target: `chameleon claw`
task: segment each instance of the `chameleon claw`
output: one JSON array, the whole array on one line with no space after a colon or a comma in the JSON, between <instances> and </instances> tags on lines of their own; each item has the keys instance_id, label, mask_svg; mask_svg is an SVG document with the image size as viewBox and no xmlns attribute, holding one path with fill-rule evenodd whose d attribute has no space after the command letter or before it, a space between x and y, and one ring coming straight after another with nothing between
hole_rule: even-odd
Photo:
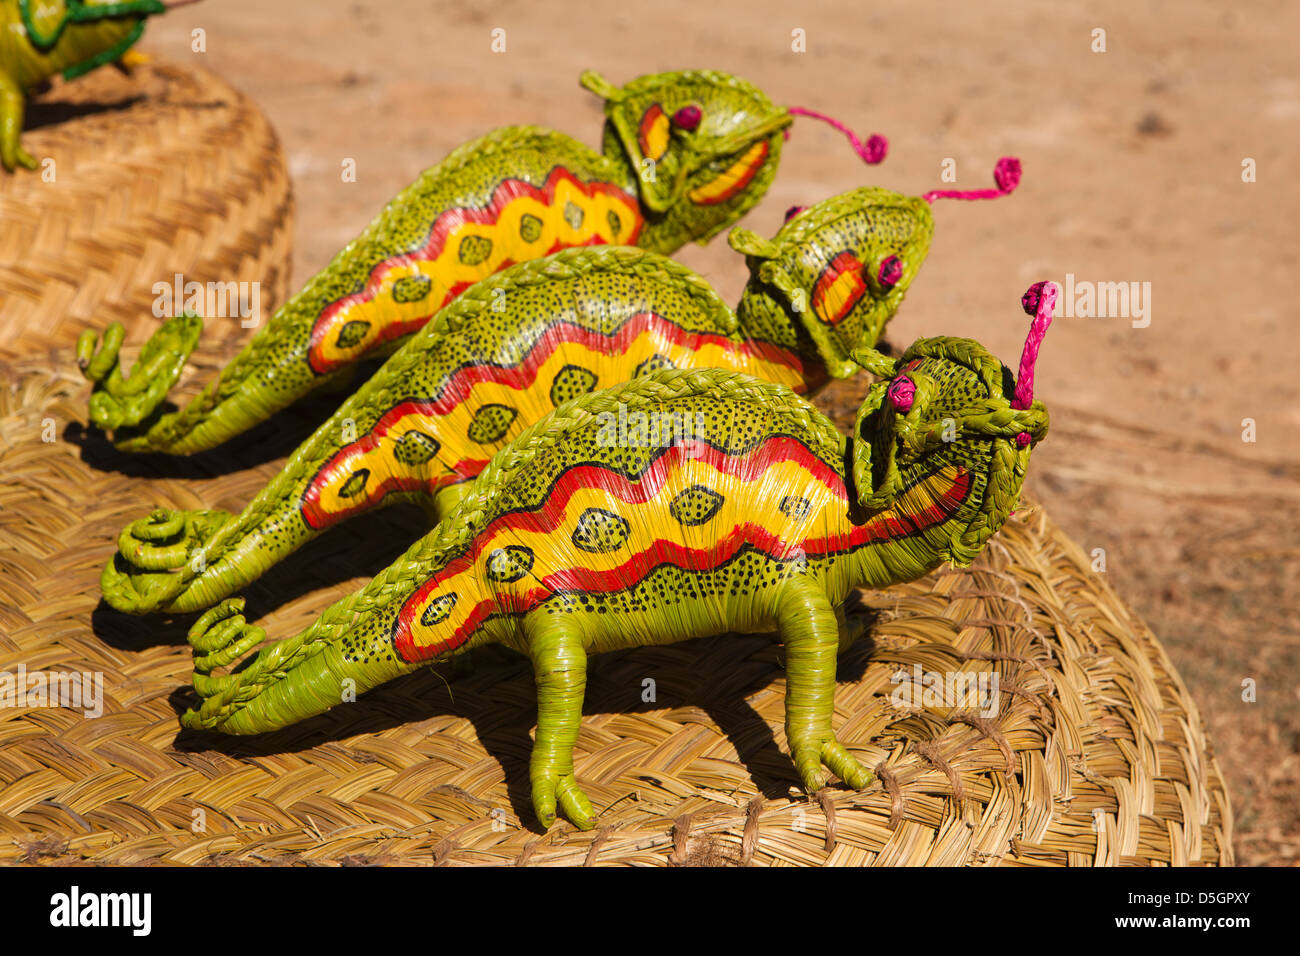
<instances>
[{"instance_id":1,"label":"chameleon claw","mask_svg":"<svg viewBox=\"0 0 1300 956\"><path fill-rule=\"evenodd\" d=\"M83 332L77 342L77 361L84 375L94 386L89 405L89 417L95 425L105 430L136 426L155 412L179 377L189 356L197 344L203 327L202 318L188 312L183 315L167 320L146 343L129 376L123 375L119 359L119 351L124 339L124 330L120 323L113 323L105 330L102 344L97 348L97 337L92 329Z\"/></svg>"},{"instance_id":2,"label":"chameleon claw","mask_svg":"<svg viewBox=\"0 0 1300 956\"><path fill-rule=\"evenodd\" d=\"M20 166L26 169L34 171L38 169L39 163L31 154L18 147L14 155L12 164L6 164L10 172L14 166Z\"/></svg>"},{"instance_id":3,"label":"chameleon claw","mask_svg":"<svg viewBox=\"0 0 1300 956\"><path fill-rule=\"evenodd\" d=\"M543 828L548 829L557 821L557 807L569 821L580 830L590 830L596 825L596 814L586 794L577 783L573 773L556 777L548 776L535 779L532 790L532 799L535 813Z\"/></svg>"},{"instance_id":4,"label":"chameleon claw","mask_svg":"<svg viewBox=\"0 0 1300 956\"><path fill-rule=\"evenodd\" d=\"M796 769L807 793L815 793L827 785L827 776L822 769L822 759L820 747L815 744L794 748L793 754Z\"/></svg>"},{"instance_id":5,"label":"chameleon claw","mask_svg":"<svg viewBox=\"0 0 1300 956\"><path fill-rule=\"evenodd\" d=\"M833 738L822 745L821 760L834 774L855 790L861 790L870 785L874 778L873 774L855 758L846 749L838 740Z\"/></svg>"},{"instance_id":6,"label":"chameleon claw","mask_svg":"<svg viewBox=\"0 0 1300 956\"><path fill-rule=\"evenodd\" d=\"M97 349L98 337L92 329L86 329L80 334L76 345L77 363L84 376L94 384L100 384L118 364L118 353L125 336L125 331L121 322L113 322L104 330L102 346Z\"/></svg>"},{"instance_id":7,"label":"chameleon claw","mask_svg":"<svg viewBox=\"0 0 1300 956\"><path fill-rule=\"evenodd\" d=\"M849 753L847 749L833 736L821 742L813 741L792 747L796 768L807 793L815 793L827 785L829 778L823 769L823 765L854 790L861 790L869 786L874 778L871 772Z\"/></svg>"}]
</instances>

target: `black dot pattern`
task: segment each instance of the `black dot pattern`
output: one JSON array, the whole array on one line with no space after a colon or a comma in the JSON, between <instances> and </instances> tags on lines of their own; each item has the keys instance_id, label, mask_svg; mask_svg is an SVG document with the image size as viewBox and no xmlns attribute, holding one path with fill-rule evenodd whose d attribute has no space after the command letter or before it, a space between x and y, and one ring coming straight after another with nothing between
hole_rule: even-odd
<instances>
[{"instance_id":1,"label":"black dot pattern","mask_svg":"<svg viewBox=\"0 0 1300 956\"><path fill-rule=\"evenodd\" d=\"M510 583L521 579L531 571L535 560L533 550L525 546L510 545L492 551L486 560L485 573L488 580L498 583Z\"/></svg>"},{"instance_id":2,"label":"black dot pattern","mask_svg":"<svg viewBox=\"0 0 1300 956\"><path fill-rule=\"evenodd\" d=\"M794 520L800 520L807 516L811 508L811 504L808 499L800 496L784 496L778 506L781 513Z\"/></svg>"},{"instance_id":3,"label":"black dot pattern","mask_svg":"<svg viewBox=\"0 0 1300 956\"><path fill-rule=\"evenodd\" d=\"M345 349L353 348L364 340L371 326L370 322L362 320L353 320L346 323L340 328L336 343L339 348Z\"/></svg>"},{"instance_id":4,"label":"black dot pattern","mask_svg":"<svg viewBox=\"0 0 1300 956\"><path fill-rule=\"evenodd\" d=\"M351 475L339 490L339 496L343 499L354 497L362 493L370 475L370 470L363 468Z\"/></svg>"},{"instance_id":5,"label":"black dot pattern","mask_svg":"<svg viewBox=\"0 0 1300 956\"><path fill-rule=\"evenodd\" d=\"M478 265L487 260L491 252L493 243L491 239L485 236L477 235L470 235L463 238L458 249L458 257L460 262L465 265L472 266Z\"/></svg>"},{"instance_id":6,"label":"black dot pattern","mask_svg":"<svg viewBox=\"0 0 1300 956\"><path fill-rule=\"evenodd\" d=\"M685 526L696 526L705 524L715 516L725 501L724 496L706 486L697 484L678 493L670 503L669 512L673 519Z\"/></svg>"},{"instance_id":7,"label":"black dot pattern","mask_svg":"<svg viewBox=\"0 0 1300 956\"><path fill-rule=\"evenodd\" d=\"M436 439L418 430L412 429L405 432L398 440L393 449L393 457L399 462L408 466L417 466L425 464L433 458L440 449L441 445Z\"/></svg>"},{"instance_id":8,"label":"black dot pattern","mask_svg":"<svg viewBox=\"0 0 1300 956\"><path fill-rule=\"evenodd\" d=\"M520 222L520 236L525 242L532 243L538 241L541 237L543 229L543 224L540 218L530 213L522 216Z\"/></svg>"},{"instance_id":9,"label":"black dot pattern","mask_svg":"<svg viewBox=\"0 0 1300 956\"><path fill-rule=\"evenodd\" d=\"M481 444L495 443L504 437L517 416L517 410L506 405L493 403L482 406L475 415L467 430L467 435L471 441Z\"/></svg>"},{"instance_id":10,"label":"black dot pattern","mask_svg":"<svg viewBox=\"0 0 1300 956\"><path fill-rule=\"evenodd\" d=\"M626 519L608 510L597 508L588 508L580 516L575 526L571 539L575 547L584 552L597 554L615 552L626 545L630 532L630 526Z\"/></svg>"},{"instance_id":11,"label":"black dot pattern","mask_svg":"<svg viewBox=\"0 0 1300 956\"><path fill-rule=\"evenodd\" d=\"M594 390L597 384L597 375L590 370L577 365L570 364L564 366L554 377L550 391L550 402L556 406Z\"/></svg>"},{"instance_id":12,"label":"black dot pattern","mask_svg":"<svg viewBox=\"0 0 1300 956\"><path fill-rule=\"evenodd\" d=\"M392 298L399 303L408 303L420 301L428 296L432 285L431 279L423 275L413 275L400 278L392 285Z\"/></svg>"},{"instance_id":13,"label":"black dot pattern","mask_svg":"<svg viewBox=\"0 0 1300 956\"><path fill-rule=\"evenodd\" d=\"M438 598L430 603L423 612L420 619L422 624L427 627L434 626L446 620L450 615L457 601L457 595L453 593Z\"/></svg>"},{"instance_id":14,"label":"black dot pattern","mask_svg":"<svg viewBox=\"0 0 1300 956\"><path fill-rule=\"evenodd\" d=\"M666 357L659 353L656 353L649 358L639 364L635 370L634 377L640 377L664 369L670 369L676 367L673 362Z\"/></svg>"}]
</instances>

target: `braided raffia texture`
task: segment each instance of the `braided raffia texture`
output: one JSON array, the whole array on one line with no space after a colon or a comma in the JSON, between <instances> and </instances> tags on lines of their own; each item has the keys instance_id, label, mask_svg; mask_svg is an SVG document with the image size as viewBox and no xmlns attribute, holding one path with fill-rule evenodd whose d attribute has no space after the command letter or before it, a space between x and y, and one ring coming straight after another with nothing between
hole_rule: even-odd
<instances>
[{"instance_id":1,"label":"braided raffia texture","mask_svg":"<svg viewBox=\"0 0 1300 956\"><path fill-rule=\"evenodd\" d=\"M127 343L143 342L163 321L153 313L155 282L173 283L176 272L193 282L260 282L260 306L263 319L286 297L292 236L292 197L283 152L271 126L250 100L210 74L159 64L135 67L130 78L105 68L68 83L56 81L50 92L30 100L23 146L39 160L54 159L55 182L43 182L39 169L0 177L0 355L20 356L50 345L71 346L84 328L101 330L114 320L125 324ZM246 339L253 333L233 317L208 319L204 336L205 346Z\"/></svg>"},{"instance_id":2,"label":"braided raffia texture","mask_svg":"<svg viewBox=\"0 0 1300 956\"><path fill-rule=\"evenodd\" d=\"M84 411L85 386L65 355L0 369L0 662L0 671L100 671L104 678L103 715L95 720L67 708L0 708L0 860L130 864L395 863L878 865L922 864L1021 865L1230 864L1233 817L1196 707L1159 643L1040 510L1025 502L972 565L863 597L875 613L866 639L841 659L834 725L841 739L880 779L862 794L832 787L810 800L799 791L783 733L784 682L779 649L765 638L728 637L593 656L575 769L601 815L599 829L582 834L564 822L543 836L533 821L526 783L536 698L528 662L496 647L477 652L473 674L420 671L315 719L260 738L180 737L177 720L192 667L184 620L125 618L97 605L97 578L123 523L157 503L172 508L228 507L248 499L275 468L237 458L203 481L97 469L63 433ZM274 638L299 632L338 599L395 558L394 540L408 540L412 515L378 511L362 530L341 529L249 590L250 616ZM893 706L891 675L916 663L928 671L997 671L1001 693L997 715ZM657 702L640 701L646 677L656 680ZM57 441L41 441L44 421L57 422Z\"/></svg>"},{"instance_id":3,"label":"braided raffia texture","mask_svg":"<svg viewBox=\"0 0 1300 956\"><path fill-rule=\"evenodd\" d=\"M198 710L196 725L211 729L232 714L233 707L257 696L265 686L322 649L360 617L408 596L429 568L443 566L453 555L464 551L489 520L488 508L501 491L513 485L517 472L539 455L545 455L569 428L595 419L604 412L616 413L621 403L634 410L644 402L666 402L693 395L709 395L736 402L754 402L789 418L806 435L818 434L822 442L835 445L842 440L834 425L810 403L785 388L738 373L715 369L686 369L661 372L653 378L639 378L563 404L549 417L530 426L494 457L475 482L474 489L438 526L438 531L412 545L405 559L382 570L362 594L350 594L326 609L310 628L268 648L241 671L239 677L210 674L214 664L227 665L233 662L224 642L197 641L194 682L210 695Z\"/></svg>"}]
</instances>

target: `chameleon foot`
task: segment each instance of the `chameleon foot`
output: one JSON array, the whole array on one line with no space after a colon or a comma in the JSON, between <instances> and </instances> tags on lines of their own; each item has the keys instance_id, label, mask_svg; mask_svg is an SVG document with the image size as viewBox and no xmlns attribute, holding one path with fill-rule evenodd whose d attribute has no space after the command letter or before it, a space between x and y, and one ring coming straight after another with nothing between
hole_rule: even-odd
<instances>
[{"instance_id":1,"label":"chameleon foot","mask_svg":"<svg viewBox=\"0 0 1300 956\"><path fill-rule=\"evenodd\" d=\"M97 336L93 330L84 330L77 342L78 366L94 386L89 406L89 417L94 424L105 430L136 426L155 412L179 377L190 354L196 346L203 327L202 319L190 312L164 323L146 343L129 376L123 376L119 361L119 352L125 333L121 323L112 323L104 332L102 346L97 349Z\"/></svg>"},{"instance_id":2,"label":"chameleon foot","mask_svg":"<svg viewBox=\"0 0 1300 956\"><path fill-rule=\"evenodd\" d=\"M201 697L208 698L231 691L239 685L240 675L211 676L214 669L231 665L263 641L266 636L264 629L247 624L242 612L245 606L243 598L231 598L208 610L190 629L188 639L193 651L193 686ZM210 725L191 710L182 719L185 726L197 729Z\"/></svg>"},{"instance_id":3,"label":"chameleon foot","mask_svg":"<svg viewBox=\"0 0 1300 956\"><path fill-rule=\"evenodd\" d=\"M823 765L856 791L864 789L873 781L873 774L848 752L846 748L833 737L820 742L814 741L793 746L792 750L796 767L807 793L815 793L827 784L827 776L822 769Z\"/></svg>"},{"instance_id":4,"label":"chameleon foot","mask_svg":"<svg viewBox=\"0 0 1300 956\"><path fill-rule=\"evenodd\" d=\"M101 584L106 603L123 613L144 614L163 608L180 594L190 582L204 571L200 550L231 517L228 512L218 510L198 511L172 511L157 509L147 517L136 521L123 530L118 539L118 552L102 573Z\"/></svg>"},{"instance_id":5,"label":"chameleon foot","mask_svg":"<svg viewBox=\"0 0 1300 956\"><path fill-rule=\"evenodd\" d=\"M532 800L536 816L544 828L549 829L556 819L557 803L564 816L580 830L591 830L596 824L596 814L587 796L577 783L574 774L534 774L532 785Z\"/></svg>"},{"instance_id":6,"label":"chameleon foot","mask_svg":"<svg viewBox=\"0 0 1300 956\"><path fill-rule=\"evenodd\" d=\"M5 152L0 158L0 162L6 171L12 172L16 167L22 167L33 171L37 169L39 164L34 157L19 146L15 146L12 156Z\"/></svg>"}]
</instances>

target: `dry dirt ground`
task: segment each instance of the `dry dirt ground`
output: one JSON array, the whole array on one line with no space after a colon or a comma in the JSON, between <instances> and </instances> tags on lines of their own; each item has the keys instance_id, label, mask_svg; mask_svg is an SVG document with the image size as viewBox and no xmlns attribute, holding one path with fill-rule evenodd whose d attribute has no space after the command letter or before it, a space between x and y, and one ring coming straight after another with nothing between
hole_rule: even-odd
<instances>
[{"instance_id":1,"label":"dry dirt ground","mask_svg":"<svg viewBox=\"0 0 1300 956\"><path fill-rule=\"evenodd\" d=\"M1018 296L1035 279L1149 283L1148 319L1061 317L1049 334L1039 366L1038 392L1053 412L1053 433L1035 455L1028 488L1087 550L1104 552L1104 574L1161 635L1204 713L1235 802L1238 860L1246 864L1300 863L1300 635L1296 570L1300 562L1300 412L1294 308L1287 305L1300 220L1294 156L1300 153L1300 84L1294 68L1300 5L1281 3L1100 2L1087 12L1049 0L993 4L701 2L540 4L515 1L208 0L151 23L142 49L206 67L249 93L267 111L287 147L297 197L296 284L323 266L399 189L455 146L498 125L526 122L554 126L597 146L601 119L596 99L576 86L580 69L594 67L616 82L669 68L710 67L742 74L779 102L831 112L862 132L882 131L893 145L884 166L860 166L836 132L798 120L774 188L744 224L770 236L786 208L869 183L915 193L939 187L942 161L955 159L959 188L985 187L999 155L1019 155L1026 173L1016 195L994 203L938 205L933 252L887 336L898 346L926 334L972 335L1012 362L1027 330ZM679 255L734 302L743 282L742 262L720 241ZM821 398L835 412L854 407L860 387L847 382ZM341 183L341 163L356 160L357 182ZM190 50L194 28L204 29L205 53ZM804 30L806 52L792 50L794 30ZM504 30L505 52L490 49L497 28ZM1096 29L1105 30L1105 52L1094 52ZM1257 181L1242 181L1248 158Z\"/></svg>"}]
</instances>

